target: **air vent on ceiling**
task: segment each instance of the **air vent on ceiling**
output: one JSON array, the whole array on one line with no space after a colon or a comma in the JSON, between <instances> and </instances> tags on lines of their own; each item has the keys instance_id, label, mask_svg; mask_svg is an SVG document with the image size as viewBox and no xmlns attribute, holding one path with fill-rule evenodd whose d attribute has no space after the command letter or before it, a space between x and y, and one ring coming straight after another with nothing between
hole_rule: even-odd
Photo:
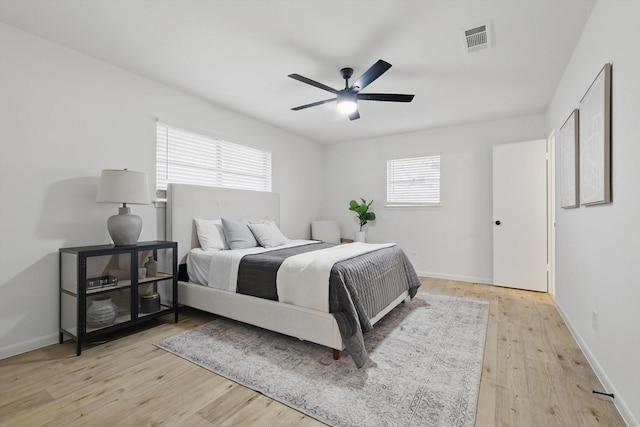
<instances>
[{"instance_id":1,"label":"air vent on ceiling","mask_svg":"<svg viewBox=\"0 0 640 427\"><path fill-rule=\"evenodd\" d=\"M473 52L481 50L490 47L490 28L488 23L468 29L463 31L464 47L466 52Z\"/></svg>"}]
</instances>

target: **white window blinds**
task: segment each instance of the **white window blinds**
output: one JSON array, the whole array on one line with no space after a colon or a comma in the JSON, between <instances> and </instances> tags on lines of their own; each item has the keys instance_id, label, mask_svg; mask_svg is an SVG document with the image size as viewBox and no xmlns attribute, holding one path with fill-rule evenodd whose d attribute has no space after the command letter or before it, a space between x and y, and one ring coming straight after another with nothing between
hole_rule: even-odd
<instances>
[{"instance_id":1,"label":"white window blinds","mask_svg":"<svg viewBox=\"0 0 640 427\"><path fill-rule=\"evenodd\" d=\"M203 135L157 122L156 192L158 198L166 198L167 183L180 183L264 191L271 191L271 153Z\"/></svg>"},{"instance_id":2,"label":"white window blinds","mask_svg":"<svg viewBox=\"0 0 640 427\"><path fill-rule=\"evenodd\" d=\"M387 160L387 206L423 206L436 205L440 204L440 155L425 156Z\"/></svg>"}]
</instances>

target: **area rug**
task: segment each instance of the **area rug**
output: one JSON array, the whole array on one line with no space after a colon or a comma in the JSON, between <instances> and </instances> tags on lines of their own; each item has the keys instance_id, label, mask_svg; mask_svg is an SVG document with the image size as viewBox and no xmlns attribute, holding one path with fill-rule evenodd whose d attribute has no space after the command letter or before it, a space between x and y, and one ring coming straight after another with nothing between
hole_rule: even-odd
<instances>
[{"instance_id":1,"label":"area rug","mask_svg":"<svg viewBox=\"0 0 640 427\"><path fill-rule=\"evenodd\" d=\"M337 426L473 426L481 375L489 305L485 300L419 293L414 299L398 306L380 321L364 336L370 358L362 368L357 368L348 353L343 352L339 361L334 361L328 348L223 318L217 319L195 329L181 333L157 344L161 348L263 394L327 424Z\"/></svg>"}]
</instances>

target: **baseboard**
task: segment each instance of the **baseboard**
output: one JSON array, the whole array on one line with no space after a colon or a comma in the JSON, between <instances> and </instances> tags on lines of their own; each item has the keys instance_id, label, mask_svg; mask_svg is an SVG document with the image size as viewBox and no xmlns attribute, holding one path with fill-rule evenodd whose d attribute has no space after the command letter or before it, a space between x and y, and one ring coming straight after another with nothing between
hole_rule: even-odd
<instances>
[{"instance_id":1,"label":"baseboard","mask_svg":"<svg viewBox=\"0 0 640 427\"><path fill-rule=\"evenodd\" d=\"M493 279L470 276L454 275L446 274L431 272L417 271L418 276L423 277L428 277L432 278L459 281L472 283L476 283L492 285L493 283Z\"/></svg>"},{"instance_id":2,"label":"baseboard","mask_svg":"<svg viewBox=\"0 0 640 427\"><path fill-rule=\"evenodd\" d=\"M59 336L58 333L14 344L7 346L0 347L0 360L30 351L34 350L53 344L58 343Z\"/></svg>"},{"instance_id":3,"label":"baseboard","mask_svg":"<svg viewBox=\"0 0 640 427\"><path fill-rule=\"evenodd\" d=\"M597 377L604 387L606 392L615 394L615 399L612 400L622 417L629 427L640 427L640 424L631 412L629 407L608 377L606 373L595 357L586 343L573 325L556 299L556 307L560 315L567 326L571 334L578 344L580 348Z\"/></svg>"}]
</instances>

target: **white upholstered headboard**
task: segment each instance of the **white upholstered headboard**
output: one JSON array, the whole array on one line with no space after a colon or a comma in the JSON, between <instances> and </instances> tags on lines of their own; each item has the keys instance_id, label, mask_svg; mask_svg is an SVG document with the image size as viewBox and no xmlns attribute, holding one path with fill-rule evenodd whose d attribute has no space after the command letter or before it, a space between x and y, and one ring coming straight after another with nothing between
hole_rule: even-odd
<instances>
[{"instance_id":1,"label":"white upholstered headboard","mask_svg":"<svg viewBox=\"0 0 640 427\"><path fill-rule=\"evenodd\" d=\"M187 253L194 247L199 247L194 220L196 218L211 219L218 219L223 217L233 219L262 219L267 218L280 224L280 199L278 194L274 193L181 184L169 184L167 191L166 222L166 232L167 240L178 242L178 263L185 263Z\"/></svg>"}]
</instances>

